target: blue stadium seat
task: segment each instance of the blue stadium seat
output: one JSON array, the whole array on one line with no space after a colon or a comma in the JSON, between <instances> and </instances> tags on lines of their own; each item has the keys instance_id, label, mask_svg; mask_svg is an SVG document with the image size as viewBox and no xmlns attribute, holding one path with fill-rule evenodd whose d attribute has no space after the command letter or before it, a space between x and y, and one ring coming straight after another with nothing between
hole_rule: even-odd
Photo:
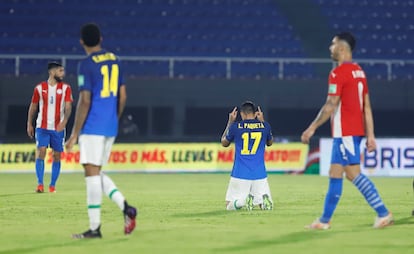
<instances>
[{"instance_id":1,"label":"blue stadium seat","mask_svg":"<svg viewBox=\"0 0 414 254\"><path fill-rule=\"evenodd\" d=\"M83 23L94 21L102 27L105 48L120 55L131 56L199 56L242 57L307 57L302 42L285 16L277 7L273 0L222 0L218 1L206 0L176 0L172 1L158 0L141 1L113 0L101 0L96 12L96 0L46 1L35 1L16 0L0 2L0 54L46 54L71 55L85 54L79 43L79 28ZM373 1L365 0L312 0L315 5L319 6L329 25L334 31L347 30L353 31L359 40L354 58L395 59L412 59L414 55L414 0ZM225 65L220 64L208 63L191 63L178 65L176 72L186 78L198 78L202 77L219 78L225 77ZM130 76L168 77L168 63L144 62L137 61L124 64ZM234 63L234 77L247 78L275 78L272 64ZM297 78L304 79L315 77L314 68L309 65L294 64L286 66L285 77L291 79ZM25 63L21 70L28 73L38 73L38 67ZM411 77L406 72L410 72L409 68L397 65L398 76ZM71 76L76 70L76 65L68 61L67 71ZM382 78L387 74L375 72L373 77ZM7 72L8 68L4 68L0 73ZM195 73L200 70L206 73ZM367 66L369 72L374 71Z\"/></svg>"}]
</instances>

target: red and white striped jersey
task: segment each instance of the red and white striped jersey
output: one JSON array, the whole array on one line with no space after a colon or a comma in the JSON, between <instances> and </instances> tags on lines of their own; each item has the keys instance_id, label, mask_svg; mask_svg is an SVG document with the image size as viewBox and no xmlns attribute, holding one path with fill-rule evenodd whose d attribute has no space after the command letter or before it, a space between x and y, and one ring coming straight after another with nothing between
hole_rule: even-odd
<instances>
[{"instance_id":1,"label":"red and white striped jersey","mask_svg":"<svg viewBox=\"0 0 414 254\"><path fill-rule=\"evenodd\" d=\"M365 96L368 92L368 87L366 77L364 72L358 64L350 62L346 62L333 69L329 76L329 87L328 96L340 96L340 102L338 107L331 118L332 137L354 136L365 136L364 100Z\"/></svg>"},{"instance_id":2,"label":"red and white striped jersey","mask_svg":"<svg viewBox=\"0 0 414 254\"><path fill-rule=\"evenodd\" d=\"M34 90L32 98L32 103L39 103L39 110L36 123L36 128L39 128L51 130L55 130L58 124L63 120L64 114L65 103L73 101L71 88L68 84L61 82L54 86L49 85L46 81L36 85Z\"/></svg>"}]
</instances>

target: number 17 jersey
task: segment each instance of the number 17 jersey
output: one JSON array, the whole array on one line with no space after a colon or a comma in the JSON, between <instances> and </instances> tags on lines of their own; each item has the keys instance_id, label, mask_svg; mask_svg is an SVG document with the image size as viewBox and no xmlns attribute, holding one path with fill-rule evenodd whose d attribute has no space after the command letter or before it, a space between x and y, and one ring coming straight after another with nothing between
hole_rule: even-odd
<instances>
[{"instance_id":1,"label":"number 17 jersey","mask_svg":"<svg viewBox=\"0 0 414 254\"><path fill-rule=\"evenodd\" d=\"M255 119L249 119L233 123L229 129L226 138L230 142L234 141L235 147L235 155L233 167L231 175L233 177L241 179L254 180L266 178L267 176L265 164L265 148L267 141L273 138L270 125L266 122L261 122Z\"/></svg>"},{"instance_id":2,"label":"number 17 jersey","mask_svg":"<svg viewBox=\"0 0 414 254\"><path fill-rule=\"evenodd\" d=\"M91 54L85 59L79 63L78 70L78 83L80 91L86 90L91 93L91 103L89 111L83 127L80 134L102 135L101 136L113 137L117 135L118 129L118 94L120 86L123 85L123 81L119 57L114 54L105 50L102 50Z\"/></svg>"}]
</instances>

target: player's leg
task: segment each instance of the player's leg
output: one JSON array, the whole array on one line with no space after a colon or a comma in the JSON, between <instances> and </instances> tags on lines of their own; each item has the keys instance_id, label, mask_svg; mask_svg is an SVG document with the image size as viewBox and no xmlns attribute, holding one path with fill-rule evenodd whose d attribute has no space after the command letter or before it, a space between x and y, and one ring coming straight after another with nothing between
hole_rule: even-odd
<instances>
[{"instance_id":1,"label":"player's leg","mask_svg":"<svg viewBox=\"0 0 414 254\"><path fill-rule=\"evenodd\" d=\"M102 236L100 231L101 221L102 188L100 175L102 159L104 152L104 136L90 135L80 135L79 139L80 159L80 163L84 166L85 175L87 200L87 207L89 219L89 229L83 233L73 235L74 238L101 238Z\"/></svg>"},{"instance_id":2,"label":"player's leg","mask_svg":"<svg viewBox=\"0 0 414 254\"><path fill-rule=\"evenodd\" d=\"M357 188L364 197L368 204L376 211L377 215L376 221L374 224L374 228L381 228L393 224L393 219L392 215L385 206L373 182L367 177L361 173L360 162L360 142L362 138L358 137L343 137L345 150L347 154L349 165L345 166L345 171L347 179L351 181Z\"/></svg>"},{"instance_id":3,"label":"player's leg","mask_svg":"<svg viewBox=\"0 0 414 254\"><path fill-rule=\"evenodd\" d=\"M259 205L262 210L272 210L273 208L273 202L267 177L263 179L253 180L251 189L251 193L254 197L254 203L253 201L254 206Z\"/></svg>"},{"instance_id":4,"label":"player's leg","mask_svg":"<svg viewBox=\"0 0 414 254\"><path fill-rule=\"evenodd\" d=\"M330 222L342 194L343 182L342 176L344 171L342 164L345 162L343 160L344 158L342 146L342 140L335 138L333 141L332 149L331 164L329 172L329 183L327 192L325 198L322 216L306 227L310 229L330 229Z\"/></svg>"},{"instance_id":5,"label":"player's leg","mask_svg":"<svg viewBox=\"0 0 414 254\"><path fill-rule=\"evenodd\" d=\"M113 202L117 204L117 205L124 214L124 234L130 234L135 229L136 223L137 210L134 206L129 205L124 196L118 189L115 184L110 177L105 174L101 171L100 176L101 176L102 188L104 192ZM109 160L111 149L115 139L114 137L107 137L104 144L105 150L102 165L106 165Z\"/></svg>"},{"instance_id":6,"label":"player's leg","mask_svg":"<svg viewBox=\"0 0 414 254\"><path fill-rule=\"evenodd\" d=\"M250 191L251 184L251 180L248 180L231 177L229 181L228 190L227 188L226 197L226 210L237 210L243 208L246 204Z\"/></svg>"},{"instance_id":7,"label":"player's leg","mask_svg":"<svg viewBox=\"0 0 414 254\"><path fill-rule=\"evenodd\" d=\"M36 158L35 165L37 180L37 187L36 192L41 193L45 192L44 191L43 179L44 177L44 169L45 167L44 162L46 154L46 150L50 142L50 137L46 131L40 128L36 128L35 134L36 146L37 147L36 154Z\"/></svg>"},{"instance_id":8,"label":"player's leg","mask_svg":"<svg viewBox=\"0 0 414 254\"><path fill-rule=\"evenodd\" d=\"M56 187L56 183L59 177L61 169L61 154L63 151L64 142L65 138L65 131L58 132L54 131L50 131L51 133L51 138L50 145L53 150L53 155L52 168L51 179L49 187L49 192L56 192L55 187Z\"/></svg>"},{"instance_id":9,"label":"player's leg","mask_svg":"<svg viewBox=\"0 0 414 254\"><path fill-rule=\"evenodd\" d=\"M322 216L320 218L321 223L329 223L331 219L339 201L342 194L343 184L343 179L342 177L344 170L343 166L340 164L331 164L329 175L329 185L324 204L324 208Z\"/></svg>"}]
</instances>

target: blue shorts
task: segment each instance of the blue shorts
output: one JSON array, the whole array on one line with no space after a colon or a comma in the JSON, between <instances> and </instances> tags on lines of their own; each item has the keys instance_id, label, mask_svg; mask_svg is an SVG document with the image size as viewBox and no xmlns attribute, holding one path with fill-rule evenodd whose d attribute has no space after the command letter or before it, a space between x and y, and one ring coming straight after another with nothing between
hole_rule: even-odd
<instances>
[{"instance_id":1,"label":"blue shorts","mask_svg":"<svg viewBox=\"0 0 414 254\"><path fill-rule=\"evenodd\" d=\"M334 138L333 141L331 164L340 164L343 166L358 164L360 164L360 144L363 137L359 136L346 136L341 138Z\"/></svg>"},{"instance_id":2,"label":"blue shorts","mask_svg":"<svg viewBox=\"0 0 414 254\"><path fill-rule=\"evenodd\" d=\"M63 148L65 139L65 131L58 132L54 130L49 130L40 128L36 128L35 139L36 137L36 144L37 148L42 147L50 147L55 151L59 152L63 152Z\"/></svg>"}]
</instances>

